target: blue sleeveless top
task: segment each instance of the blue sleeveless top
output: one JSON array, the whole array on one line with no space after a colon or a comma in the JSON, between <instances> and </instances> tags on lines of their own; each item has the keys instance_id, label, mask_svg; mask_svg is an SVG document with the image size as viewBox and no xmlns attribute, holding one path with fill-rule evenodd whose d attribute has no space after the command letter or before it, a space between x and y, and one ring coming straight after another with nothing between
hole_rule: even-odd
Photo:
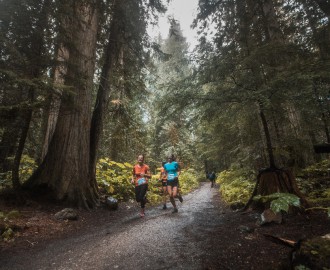
<instances>
[{"instance_id":1,"label":"blue sleeveless top","mask_svg":"<svg viewBox=\"0 0 330 270\"><path fill-rule=\"evenodd\" d=\"M177 162L173 161L170 163L166 163L164 166L165 171L166 169L167 175L167 180L169 181L173 181L175 177L178 177L179 164Z\"/></svg>"}]
</instances>

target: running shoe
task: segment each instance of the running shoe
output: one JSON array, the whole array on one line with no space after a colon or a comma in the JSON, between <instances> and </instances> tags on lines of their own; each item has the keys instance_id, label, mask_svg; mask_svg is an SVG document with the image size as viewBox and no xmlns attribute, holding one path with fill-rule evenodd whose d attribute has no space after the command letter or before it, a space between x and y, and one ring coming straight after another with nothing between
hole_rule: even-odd
<instances>
[{"instance_id":1,"label":"running shoe","mask_svg":"<svg viewBox=\"0 0 330 270\"><path fill-rule=\"evenodd\" d=\"M145 213L140 213L140 217L142 218L145 217Z\"/></svg>"},{"instance_id":2,"label":"running shoe","mask_svg":"<svg viewBox=\"0 0 330 270\"><path fill-rule=\"evenodd\" d=\"M178 213L178 209L176 208L174 208L172 212L173 213Z\"/></svg>"},{"instance_id":3,"label":"running shoe","mask_svg":"<svg viewBox=\"0 0 330 270\"><path fill-rule=\"evenodd\" d=\"M164 210L168 209L167 208L166 204L164 204L162 209Z\"/></svg>"}]
</instances>

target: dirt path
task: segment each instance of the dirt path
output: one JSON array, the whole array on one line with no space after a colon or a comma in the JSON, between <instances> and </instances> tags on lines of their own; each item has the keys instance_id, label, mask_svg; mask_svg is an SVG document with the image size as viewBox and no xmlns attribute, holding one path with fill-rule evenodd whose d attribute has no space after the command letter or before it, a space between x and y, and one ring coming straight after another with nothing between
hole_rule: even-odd
<instances>
[{"instance_id":1,"label":"dirt path","mask_svg":"<svg viewBox=\"0 0 330 270\"><path fill-rule=\"evenodd\" d=\"M255 224L260 213L255 212L241 213L235 212L226 207L219 197L218 190L210 187L210 183L203 183L199 189L185 196L183 204L178 203L179 213L171 214L171 207L166 210L161 210L161 206L147 208L146 217L141 219L138 215L139 208L135 207L128 209L123 208L116 212L103 211L90 214L89 218L84 221L78 221L76 231L64 234L57 239L46 239L32 246L27 240L22 240L16 248L8 248L0 252L0 269L13 270L19 269L38 270L54 269L58 270L123 269L194 269L198 270L215 269L255 269L259 270L270 269L288 269L289 257L291 248L274 243L265 238L264 234L275 235L293 240L297 240L327 233L330 226L330 221L325 216L299 215L285 217L285 222L281 225L276 224L260 227Z\"/></svg>"},{"instance_id":2,"label":"dirt path","mask_svg":"<svg viewBox=\"0 0 330 270\"><path fill-rule=\"evenodd\" d=\"M56 241L44 246L29 250L10 258L2 258L0 269L203 269L202 262L204 243L202 235L205 230L210 230L221 223L221 216L215 215L215 209L212 203L212 199L216 193L216 189L210 189L209 183L201 185L201 188L186 196L181 206L179 202L179 213L173 215L170 207L164 211L157 207L146 210L146 218L139 218L135 211L127 216L109 225L101 225L97 231L87 231L83 235Z\"/></svg>"}]
</instances>

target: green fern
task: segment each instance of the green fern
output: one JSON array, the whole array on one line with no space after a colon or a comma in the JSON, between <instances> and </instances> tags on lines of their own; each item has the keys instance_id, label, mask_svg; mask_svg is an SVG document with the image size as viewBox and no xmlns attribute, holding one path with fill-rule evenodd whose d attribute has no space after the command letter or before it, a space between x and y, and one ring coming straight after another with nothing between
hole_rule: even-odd
<instances>
[{"instance_id":1,"label":"green fern","mask_svg":"<svg viewBox=\"0 0 330 270\"><path fill-rule=\"evenodd\" d=\"M249 199L252 193L255 184L254 181L255 177L254 172L250 171L251 170L233 168L233 169L222 171L217 178L216 181L220 186L220 191L221 195L225 202L230 204L239 202L246 203Z\"/></svg>"},{"instance_id":2,"label":"green fern","mask_svg":"<svg viewBox=\"0 0 330 270\"><path fill-rule=\"evenodd\" d=\"M273 193L273 194L262 196L260 195L254 196L253 200L258 201L260 201L264 203L269 202L271 202L270 207L273 212L277 213L282 211L287 212L288 212L290 206L300 207L300 198L297 196L293 194L289 193Z\"/></svg>"}]
</instances>

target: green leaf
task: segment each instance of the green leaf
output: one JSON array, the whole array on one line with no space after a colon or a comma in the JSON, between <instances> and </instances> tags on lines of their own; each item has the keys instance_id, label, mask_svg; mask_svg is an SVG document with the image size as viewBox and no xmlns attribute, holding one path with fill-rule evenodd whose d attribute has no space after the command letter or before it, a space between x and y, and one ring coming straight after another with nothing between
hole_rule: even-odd
<instances>
[{"instance_id":1,"label":"green leaf","mask_svg":"<svg viewBox=\"0 0 330 270\"><path fill-rule=\"evenodd\" d=\"M277 213L283 211L287 212L289 210L289 206L288 201L281 197L277 199L272 201L270 207L273 212Z\"/></svg>"},{"instance_id":2,"label":"green leaf","mask_svg":"<svg viewBox=\"0 0 330 270\"><path fill-rule=\"evenodd\" d=\"M133 165L129 164L131 163L125 162L124 165L129 168L133 168Z\"/></svg>"},{"instance_id":3,"label":"green leaf","mask_svg":"<svg viewBox=\"0 0 330 270\"><path fill-rule=\"evenodd\" d=\"M299 197L293 194L289 193L275 193L268 195L264 196L258 195L252 199L256 201L260 200L263 202L271 202L270 208L276 213L283 211L287 212L288 211L290 206L293 206L300 207L300 201Z\"/></svg>"},{"instance_id":4,"label":"green leaf","mask_svg":"<svg viewBox=\"0 0 330 270\"><path fill-rule=\"evenodd\" d=\"M116 165L122 169L125 169L126 168L124 164L120 163L116 163Z\"/></svg>"},{"instance_id":5,"label":"green leaf","mask_svg":"<svg viewBox=\"0 0 330 270\"><path fill-rule=\"evenodd\" d=\"M113 194L115 190L113 186L109 186L108 191L110 194Z\"/></svg>"}]
</instances>

